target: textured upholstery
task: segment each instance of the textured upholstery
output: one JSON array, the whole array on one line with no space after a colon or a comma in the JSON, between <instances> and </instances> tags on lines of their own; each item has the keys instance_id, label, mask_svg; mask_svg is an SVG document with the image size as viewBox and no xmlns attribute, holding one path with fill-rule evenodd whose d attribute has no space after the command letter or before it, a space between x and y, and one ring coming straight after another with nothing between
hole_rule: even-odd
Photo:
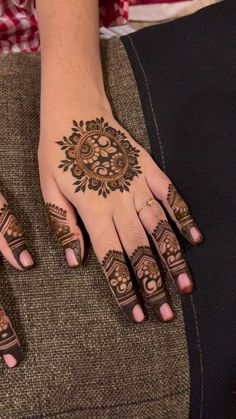
<instances>
[{"instance_id":1,"label":"textured upholstery","mask_svg":"<svg viewBox=\"0 0 236 419\"><path fill-rule=\"evenodd\" d=\"M186 338L180 297L171 281L166 282L176 316L172 323L160 324L150 312L150 320L141 325L130 324L114 303L108 285L94 254L90 246L86 265L76 270L71 270L67 267L63 253L49 229L45 210L40 191L37 160L39 126L40 54L36 53L0 57L0 107L1 111L0 126L0 171L1 189L22 224L36 263L35 268L25 273L17 272L5 261L1 266L1 301L11 319L20 339L26 358L17 369L9 370L1 363L0 368L0 390L1 394L0 409L0 419L19 418L97 418L184 419L188 417L189 401L189 365ZM102 43L102 52L106 87L115 115L136 140L149 150L149 143L135 78L122 42L116 38Z\"/></svg>"}]
</instances>

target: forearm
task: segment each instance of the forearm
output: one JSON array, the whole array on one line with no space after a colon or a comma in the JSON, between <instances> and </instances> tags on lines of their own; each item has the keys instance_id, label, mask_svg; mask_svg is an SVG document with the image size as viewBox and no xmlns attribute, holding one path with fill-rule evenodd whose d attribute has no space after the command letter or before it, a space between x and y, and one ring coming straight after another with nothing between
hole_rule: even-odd
<instances>
[{"instance_id":1,"label":"forearm","mask_svg":"<svg viewBox=\"0 0 236 419\"><path fill-rule=\"evenodd\" d=\"M61 106L61 102L67 105L75 103L79 106L83 107L98 108L104 108L104 112L109 111L109 104L105 94L100 56L99 41L99 23L98 0L68 0L65 7L65 0L37 0L37 10L39 25L41 44L41 64L42 68L41 91L41 107L47 108L50 106Z\"/></svg>"}]
</instances>

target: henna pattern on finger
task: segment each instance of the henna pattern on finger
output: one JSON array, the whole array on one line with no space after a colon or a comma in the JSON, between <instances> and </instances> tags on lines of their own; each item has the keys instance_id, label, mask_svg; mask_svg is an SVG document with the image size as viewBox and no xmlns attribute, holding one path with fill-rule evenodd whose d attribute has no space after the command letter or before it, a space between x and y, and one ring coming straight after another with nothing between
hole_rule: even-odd
<instances>
[{"instance_id":1,"label":"henna pattern on finger","mask_svg":"<svg viewBox=\"0 0 236 419\"><path fill-rule=\"evenodd\" d=\"M133 316L132 312L135 305L140 303L139 301L132 282L129 271L127 267L124 255L121 251L114 250L110 250L105 256L102 261L101 265L104 270L108 280L113 296L117 302L119 307L122 309L129 319L130 319L134 322L136 322Z\"/></svg>"},{"instance_id":2,"label":"henna pattern on finger","mask_svg":"<svg viewBox=\"0 0 236 419\"><path fill-rule=\"evenodd\" d=\"M61 161L59 167L65 172L70 168L72 174L77 180L73 183L76 187L75 192L81 191L85 192L88 189L96 191L105 198L112 191L118 190L121 192L128 191L134 177L142 173L138 162L139 150L131 145L125 134L109 125L108 122L104 122L104 118L96 118L96 120L73 122L75 128L72 128L73 134L69 137L63 137L63 140L56 142L65 153L66 159Z\"/></svg>"},{"instance_id":3,"label":"henna pattern on finger","mask_svg":"<svg viewBox=\"0 0 236 419\"><path fill-rule=\"evenodd\" d=\"M168 302L168 300L164 289L162 285L162 281L160 271L156 262L152 254L151 248L148 246L138 246L131 256L130 259L138 280L144 292L144 296L146 301L151 305L155 313L159 320L164 321L160 313L160 309L161 305Z\"/></svg>"},{"instance_id":4,"label":"henna pattern on finger","mask_svg":"<svg viewBox=\"0 0 236 419\"><path fill-rule=\"evenodd\" d=\"M152 235L157 245L157 247L161 256L172 276L176 282L178 277L181 273L187 273L191 281L191 275L177 239L170 225L167 220L161 220L155 228Z\"/></svg>"},{"instance_id":5,"label":"henna pattern on finger","mask_svg":"<svg viewBox=\"0 0 236 419\"><path fill-rule=\"evenodd\" d=\"M23 231L20 225L15 216L14 216L9 208L8 204L4 204L2 208L0 208L0 233L2 234L11 250L13 255L20 266L24 269L31 268L31 266L24 266L21 262L20 258L20 254L25 250L27 250L26 242L23 236Z\"/></svg>"},{"instance_id":6,"label":"henna pattern on finger","mask_svg":"<svg viewBox=\"0 0 236 419\"><path fill-rule=\"evenodd\" d=\"M175 216L180 225L181 231L184 237L188 240L193 244L196 244L196 242L193 238L190 231L192 227L194 227L198 229L197 225L193 219L193 217L189 208L187 204L181 194L177 191L176 187L172 184L169 184L168 191L167 200L174 213Z\"/></svg>"},{"instance_id":7,"label":"henna pattern on finger","mask_svg":"<svg viewBox=\"0 0 236 419\"><path fill-rule=\"evenodd\" d=\"M63 248L65 252L67 248L68 249L72 249L75 255L77 261L79 266L81 263L81 250L80 241L75 238L75 234L71 232L70 226L67 221L67 211L51 203L46 203L46 208L48 215L52 228Z\"/></svg>"},{"instance_id":8,"label":"henna pattern on finger","mask_svg":"<svg viewBox=\"0 0 236 419\"><path fill-rule=\"evenodd\" d=\"M16 360L18 365L19 361L20 363L21 357L21 350L19 344L18 338L17 338L16 334L11 325L11 323L2 306L0 304L0 354L1 356L5 354L11 354Z\"/></svg>"}]
</instances>

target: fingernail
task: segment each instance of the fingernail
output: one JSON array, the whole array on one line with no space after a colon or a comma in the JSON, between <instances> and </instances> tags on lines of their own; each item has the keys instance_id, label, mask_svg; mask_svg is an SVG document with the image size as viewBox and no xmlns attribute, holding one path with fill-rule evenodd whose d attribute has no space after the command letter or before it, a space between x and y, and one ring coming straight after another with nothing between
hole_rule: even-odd
<instances>
[{"instance_id":1,"label":"fingernail","mask_svg":"<svg viewBox=\"0 0 236 419\"><path fill-rule=\"evenodd\" d=\"M24 268L28 268L32 266L34 263L32 258L28 250L24 250L20 253L20 257L19 258L21 263Z\"/></svg>"},{"instance_id":2,"label":"fingernail","mask_svg":"<svg viewBox=\"0 0 236 419\"><path fill-rule=\"evenodd\" d=\"M160 312L162 317L165 321L168 321L173 319L173 313L169 305L170 304L165 303L163 304L162 304L160 308Z\"/></svg>"},{"instance_id":3,"label":"fingernail","mask_svg":"<svg viewBox=\"0 0 236 419\"><path fill-rule=\"evenodd\" d=\"M71 268L79 266L80 262L81 264L80 250L80 248L78 253L78 249L67 248L65 251L65 252L69 267L71 267Z\"/></svg>"},{"instance_id":4,"label":"fingernail","mask_svg":"<svg viewBox=\"0 0 236 419\"><path fill-rule=\"evenodd\" d=\"M3 357L8 367L11 368L15 367L17 364L17 360L10 354L4 354Z\"/></svg>"},{"instance_id":5,"label":"fingernail","mask_svg":"<svg viewBox=\"0 0 236 419\"><path fill-rule=\"evenodd\" d=\"M202 234L200 232L196 227L192 227L190 230L191 235L194 241L197 242L201 242L203 238Z\"/></svg>"},{"instance_id":6,"label":"fingernail","mask_svg":"<svg viewBox=\"0 0 236 419\"><path fill-rule=\"evenodd\" d=\"M140 305L138 304L136 304L133 309L133 315L134 319L138 322L142 322L145 318L143 311Z\"/></svg>"},{"instance_id":7,"label":"fingernail","mask_svg":"<svg viewBox=\"0 0 236 419\"><path fill-rule=\"evenodd\" d=\"M192 282L189 277L187 273L181 273L178 278L177 281L179 288L181 291L187 293L192 291L193 287Z\"/></svg>"}]
</instances>

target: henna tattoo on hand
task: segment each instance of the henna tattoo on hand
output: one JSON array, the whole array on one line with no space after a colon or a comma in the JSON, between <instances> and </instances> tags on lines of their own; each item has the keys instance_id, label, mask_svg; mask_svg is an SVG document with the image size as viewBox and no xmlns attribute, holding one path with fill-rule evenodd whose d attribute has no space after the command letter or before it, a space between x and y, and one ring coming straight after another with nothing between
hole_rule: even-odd
<instances>
[{"instance_id":1,"label":"henna tattoo on hand","mask_svg":"<svg viewBox=\"0 0 236 419\"><path fill-rule=\"evenodd\" d=\"M155 228L152 235L156 243L159 250L161 256L172 276L176 282L178 277L181 273L187 273L191 280L191 275L177 239L170 225L167 220L161 220Z\"/></svg>"},{"instance_id":2,"label":"henna tattoo on hand","mask_svg":"<svg viewBox=\"0 0 236 419\"><path fill-rule=\"evenodd\" d=\"M24 269L31 268L31 266L24 266L21 262L20 258L20 254L25 250L27 250L26 242L23 236L23 231L15 216L14 216L9 208L8 204L4 204L2 208L0 208L0 232L3 236L7 242L18 264Z\"/></svg>"},{"instance_id":3,"label":"henna tattoo on hand","mask_svg":"<svg viewBox=\"0 0 236 419\"><path fill-rule=\"evenodd\" d=\"M167 200L174 213L175 216L180 225L181 231L184 237L188 240L193 244L196 244L190 232L191 228L194 227L198 228L194 220L193 219L192 215L188 206L181 194L177 191L176 187L172 184L169 184L168 191Z\"/></svg>"},{"instance_id":4,"label":"henna tattoo on hand","mask_svg":"<svg viewBox=\"0 0 236 419\"><path fill-rule=\"evenodd\" d=\"M162 281L160 271L156 262L152 254L151 248L148 246L138 246L131 256L130 259L138 280L144 292L145 299L152 307L155 314L160 321L165 321L164 320L160 313L160 309L161 305L168 302L168 300L164 289L162 285Z\"/></svg>"},{"instance_id":5,"label":"henna tattoo on hand","mask_svg":"<svg viewBox=\"0 0 236 419\"><path fill-rule=\"evenodd\" d=\"M135 292L128 268L127 267L124 255L121 251L111 250L105 255L102 261L101 265L104 270L108 280L113 296L117 302L119 307L122 309L129 319L130 319L134 322L136 322L133 316L132 312L135 305L140 303Z\"/></svg>"},{"instance_id":6,"label":"henna tattoo on hand","mask_svg":"<svg viewBox=\"0 0 236 419\"><path fill-rule=\"evenodd\" d=\"M74 253L78 263L78 265L81 264L81 250L80 241L77 239L75 239L75 234L71 232L70 226L67 221L67 211L51 203L46 203L46 208L51 225L53 230L62 246L64 250L68 249L72 249Z\"/></svg>"},{"instance_id":7,"label":"henna tattoo on hand","mask_svg":"<svg viewBox=\"0 0 236 419\"><path fill-rule=\"evenodd\" d=\"M0 304L0 354L1 356L5 354L11 354L16 360L18 365L19 361L20 363L21 357L21 350L20 348L18 339L15 332L12 327L9 319L4 310L2 306Z\"/></svg>"},{"instance_id":8,"label":"henna tattoo on hand","mask_svg":"<svg viewBox=\"0 0 236 419\"><path fill-rule=\"evenodd\" d=\"M87 121L73 122L75 128L72 128L73 134L69 137L63 137L63 140L56 142L65 153L66 159L61 161L59 167L65 172L70 168L72 175L77 179L74 183L76 186L75 192L81 191L85 192L87 188L96 191L105 198L112 191L119 190L120 192L129 191L129 187L134 177L142 173L141 168L138 163L139 150L131 145L125 134L118 130L109 126L108 122L104 122L104 118L96 118L96 120Z\"/></svg>"}]
</instances>

